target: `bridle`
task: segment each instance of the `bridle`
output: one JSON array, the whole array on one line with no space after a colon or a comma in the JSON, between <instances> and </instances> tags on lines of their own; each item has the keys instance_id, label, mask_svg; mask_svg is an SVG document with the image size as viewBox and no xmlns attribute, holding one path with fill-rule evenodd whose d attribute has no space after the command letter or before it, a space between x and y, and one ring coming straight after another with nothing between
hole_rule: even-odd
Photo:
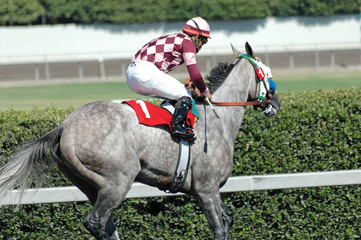
<instances>
[{"instance_id":1,"label":"bridle","mask_svg":"<svg viewBox=\"0 0 361 240\"><path fill-rule=\"evenodd\" d=\"M266 95L267 99L265 100L258 98L258 100L257 101L237 102L219 102L211 101L212 104L218 106L249 106L247 105L256 106L267 105L271 103L272 95L267 87L266 83L265 82L265 77L264 73L262 69L258 67L257 63L251 58L246 55L242 54L238 56L239 59L244 58L248 60L252 65L253 66L256 73L258 79L258 83L261 82L263 83L265 87L267 92Z\"/></svg>"}]
</instances>

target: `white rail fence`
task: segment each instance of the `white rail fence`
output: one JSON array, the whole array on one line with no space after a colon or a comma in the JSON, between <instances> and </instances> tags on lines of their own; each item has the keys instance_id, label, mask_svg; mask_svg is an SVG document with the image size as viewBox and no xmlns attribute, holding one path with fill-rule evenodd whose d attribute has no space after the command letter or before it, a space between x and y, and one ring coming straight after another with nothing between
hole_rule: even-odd
<instances>
[{"instance_id":1,"label":"white rail fence","mask_svg":"<svg viewBox=\"0 0 361 240\"><path fill-rule=\"evenodd\" d=\"M97 62L99 65L100 77L103 81L106 77L105 62L108 61L120 61L122 62L120 67L122 76L125 76L125 73L128 62L133 54L131 53L109 53L105 54L83 54L73 55L33 56L0 58L0 66L21 65L34 65L35 80L40 80L40 65L45 65L45 76L46 80L50 80L51 71L49 65L56 63L78 63L78 78L83 79L83 63L92 62ZM273 54L288 54L288 67L293 68L297 67L294 59L296 53L313 53L315 68L320 67L320 54L326 52L330 54L330 67L335 67L336 59L335 53L339 51L358 51L360 58L353 64L357 65L361 65L361 43L347 43L343 44L298 45L290 46L273 46L255 47L258 56L264 56L264 61L266 65L271 65L269 58ZM217 64L215 60L216 56L227 56L232 55L232 52L230 48L218 49L205 49L198 55L206 59L206 72L209 72Z\"/></svg>"},{"instance_id":2,"label":"white rail fence","mask_svg":"<svg viewBox=\"0 0 361 240\"><path fill-rule=\"evenodd\" d=\"M230 177L226 184L221 189L222 194L223 193L247 191L264 190L315 187L337 186L348 185L354 185L361 184L361 170L343 170L339 171L314 172L302 173L278 174ZM72 202L87 201L87 197L74 186L67 187L58 187L34 189L26 189L23 196L20 200L20 190L14 190L5 197L4 204L7 205L13 205L18 203L23 204L55 203L62 202ZM184 195L180 193L174 194L169 194L152 187L139 183L134 183L126 198L135 198L158 197Z\"/></svg>"}]
</instances>

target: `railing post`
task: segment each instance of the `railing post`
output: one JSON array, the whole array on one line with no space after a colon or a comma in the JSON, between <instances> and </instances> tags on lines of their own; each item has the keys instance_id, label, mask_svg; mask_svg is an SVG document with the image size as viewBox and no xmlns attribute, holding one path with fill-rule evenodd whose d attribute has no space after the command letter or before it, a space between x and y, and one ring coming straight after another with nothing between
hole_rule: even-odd
<instances>
[{"instance_id":1,"label":"railing post","mask_svg":"<svg viewBox=\"0 0 361 240\"><path fill-rule=\"evenodd\" d=\"M104 61L103 56L99 55L98 57L98 61L100 69L100 73L102 81L103 79L104 81L106 77L105 70Z\"/></svg>"},{"instance_id":2,"label":"railing post","mask_svg":"<svg viewBox=\"0 0 361 240\"><path fill-rule=\"evenodd\" d=\"M35 64L35 80L40 80L39 65L40 64Z\"/></svg>"},{"instance_id":3,"label":"railing post","mask_svg":"<svg viewBox=\"0 0 361 240\"><path fill-rule=\"evenodd\" d=\"M211 57L209 56L207 57L206 58L206 72L210 72L212 70L211 61Z\"/></svg>"},{"instance_id":4,"label":"railing post","mask_svg":"<svg viewBox=\"0 0 361 240\"><path fill-rule=\"evenodd\" d=\"M217 66L217 59L216 55L213 55L211 58L211 63L212 61L211 68L212 69Z\"/></svg>"},{"instance_id":5,"label":"railing post","mask_svg":"<svg viewBox=\"0 0 361 240\"><path fill-rule=\"evenodd\" d=\"M265 64L268 66L270 66L269 54L267 51L265 54Z\"/></svg>"},{"instance_id":6,"label":"railing post","mask_svg":"<svg viewBox=\"0 0 361 240\"><path fill-rule=\"evenodd\" d=\"M50 69L49 64L47 58L47 56L45 56L45 72L46 80L49 81L50 79Z\"/></svg>"},{"instance_id":7,"label":"railing post","mask_svg":"<svg viewBox=\"0 0 361 240\"><path fill-rule=\"evenodd\" d=\"M320 65L319 60L319 52L316 48L315 53L315 65L316 69L318 69Z\"/></svg>"},{"instance_id":8,"label":"railing post","mask_svg":"<svg viewBox=\"0 0 361 240\"><path fill-rule=\"evenodd\" d=\"M289 53L289 67L293 69L294 67L294 54L293 53Z\"/></svg>"},{"instance_id":9,"label":"railing post","mask_svg":"<svg viewBox=\"0 0 361 240\"><path fill-rule=\"evenodd\" d=\"M330 59L331 67L335 67L335 53L336 52L332 51L330 53Z\"/></svg>"},{"instance_id":10,"label":"railing post","mask_svg":"<svg viewBox=\"0 0 361 240\"><path fill-rule=\"evenodd\" d=\"M126 76L126 69L127 67L126 62L121 60L121 76L124 77Z\"/></svg>"},{"instance_id":11,"label":"railing post","mask_svg":"<svg viewBox=\"0 0 361 240\"><path fill-rule=\"evenodd\" d=\"M79 62L78 65L78 75L79 79L83 79L83 66L82 62Z\"/></svg>"}]
</instances>

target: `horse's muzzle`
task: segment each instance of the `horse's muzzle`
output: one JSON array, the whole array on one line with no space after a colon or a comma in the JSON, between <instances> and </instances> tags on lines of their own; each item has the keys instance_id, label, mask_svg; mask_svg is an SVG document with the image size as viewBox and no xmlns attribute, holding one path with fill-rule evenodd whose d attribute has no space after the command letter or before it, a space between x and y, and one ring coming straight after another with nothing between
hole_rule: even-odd
<instances>
[{"instance_id":1,"label":"horse's muzzle","mask_svg":"<svg viewBox=\"0 0 361 240\"><path fill-rule=\"evenodd\" d=\"M264 112L267 117L268 115L268 117L276 115L279 111L281 104L281 102L276 92L272 95L272 97L271 102L269 106L268 106Z\"/></svg>"}]
</instances>

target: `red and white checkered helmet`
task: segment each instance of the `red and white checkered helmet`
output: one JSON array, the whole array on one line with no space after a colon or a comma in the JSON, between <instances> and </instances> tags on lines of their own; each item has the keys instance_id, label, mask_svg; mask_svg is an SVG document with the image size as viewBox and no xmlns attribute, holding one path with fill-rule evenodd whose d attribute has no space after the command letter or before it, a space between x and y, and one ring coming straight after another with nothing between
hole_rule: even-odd
<instances>
[{"instance_id":1,"label":"red and white checkered helmet","mask_svg":"<svg viewBox=\"0 0 361 240\"><path fill-rule=\"evenodd\" d=\"M210 28L207 22L207 21L200 17L195 17L187 21L182 30L186 33L190 35L201 35L205 37L210 38Z\"/></svg>"}]
</instances>

